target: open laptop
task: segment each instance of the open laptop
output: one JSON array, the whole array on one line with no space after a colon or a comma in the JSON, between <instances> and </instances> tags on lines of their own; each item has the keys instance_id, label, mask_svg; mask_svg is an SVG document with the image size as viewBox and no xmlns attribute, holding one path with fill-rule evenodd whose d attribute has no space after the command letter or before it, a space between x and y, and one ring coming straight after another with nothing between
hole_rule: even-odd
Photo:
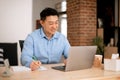
<instances>
[{"instance_id":1,"label":"open laptop","mask_svg":"<svg viewBox=\"0 0 120 80\"><path fill-rule=\"evenodd\" d=\"M70 50L67 61L66 66L55 66L51 68L59 70L64 71L71 71L84 69L91 68L93 64L94 57L97 49L97 46L72 46L70 49Z\"/></svg>"}]
</instances>

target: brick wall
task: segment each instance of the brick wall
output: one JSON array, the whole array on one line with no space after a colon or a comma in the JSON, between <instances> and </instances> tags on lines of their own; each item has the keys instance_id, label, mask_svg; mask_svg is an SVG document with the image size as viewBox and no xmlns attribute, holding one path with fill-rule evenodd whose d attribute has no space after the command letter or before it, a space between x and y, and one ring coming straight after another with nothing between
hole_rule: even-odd
<instances>
[{"instance_id":1,"label":"brick wall","mask_svg":"<svg viewBox=\"0 0 120 80\"><path fill-rule=\"evenodd\" d=\"M97 11L96 13L96 0L67 0L67 19L68 23L67 21L68 25L67 23L68 27L68 31L67 36L68 34L68 39L70 43L72 46L87 45L91 45L92 41L92 40L96 35L97 22L96 15Z\"/></svg>"}]
</instances>

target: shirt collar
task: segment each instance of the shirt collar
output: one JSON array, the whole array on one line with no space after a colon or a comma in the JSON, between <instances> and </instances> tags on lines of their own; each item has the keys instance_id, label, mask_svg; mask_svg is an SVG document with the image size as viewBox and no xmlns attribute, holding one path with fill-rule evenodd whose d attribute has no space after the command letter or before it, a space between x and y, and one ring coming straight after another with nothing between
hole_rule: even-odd
<instances>
[{"instance_id":1,"label":"shirt collar","mask_svg":"<svg viewBox=\"0 0 120 80\"><path fill-rule=\"evenodd\" d=\"M44 32L42 27L40 30L41 37L43 38L47 38L47 37ZM51 39L54 39L59 37L59 36L58 32L56 32Z\"/></svg>"}]
</instances>

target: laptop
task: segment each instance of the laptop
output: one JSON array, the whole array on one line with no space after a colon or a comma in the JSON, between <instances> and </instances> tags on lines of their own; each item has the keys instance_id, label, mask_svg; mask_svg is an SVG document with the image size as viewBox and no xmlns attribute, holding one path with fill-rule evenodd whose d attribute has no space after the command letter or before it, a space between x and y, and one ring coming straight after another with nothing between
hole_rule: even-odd
<instances>
[{"instance_id":1,"label":"laptop","mask_svg":"<svg viewBox=\"0 0 120 80\"><path fill-rule=\"evenodd\" d=\"M95 54L96 54L97 46L72 46L70 49L67 61L66 66L57 66L51 67L54 69L64 71L72 71L76 70L87 69L92 67Z\"/></svg>"}]
</instances>

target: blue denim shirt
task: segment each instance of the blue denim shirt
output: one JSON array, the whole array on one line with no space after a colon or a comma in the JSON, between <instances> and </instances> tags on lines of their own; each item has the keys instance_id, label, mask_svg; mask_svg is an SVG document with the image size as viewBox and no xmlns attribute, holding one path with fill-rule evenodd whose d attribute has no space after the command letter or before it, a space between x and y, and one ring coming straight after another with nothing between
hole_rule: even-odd
<instances>
[{"instance_id":1,"label":"blue denim shirt","mask_svg":"<svg viewBox=\"0 0 120 80\"><path fill-rule=\"evenodd\" d=\"M38 57L36 58L42 62L42 64L56 63L59 63L61 59L61 57L63 54L66 59L68 57L68 53L69 51L70 45L66 37L60 33L58 32L57 31L49 41L44 33L42 28L39 29L35 30L35 31L30 34L29 34L24 42L24 44L21 56L21 61L22 65L29 67L32 60L33 60L32 57L34 56Z\"/></svg>"}]
</instances>

